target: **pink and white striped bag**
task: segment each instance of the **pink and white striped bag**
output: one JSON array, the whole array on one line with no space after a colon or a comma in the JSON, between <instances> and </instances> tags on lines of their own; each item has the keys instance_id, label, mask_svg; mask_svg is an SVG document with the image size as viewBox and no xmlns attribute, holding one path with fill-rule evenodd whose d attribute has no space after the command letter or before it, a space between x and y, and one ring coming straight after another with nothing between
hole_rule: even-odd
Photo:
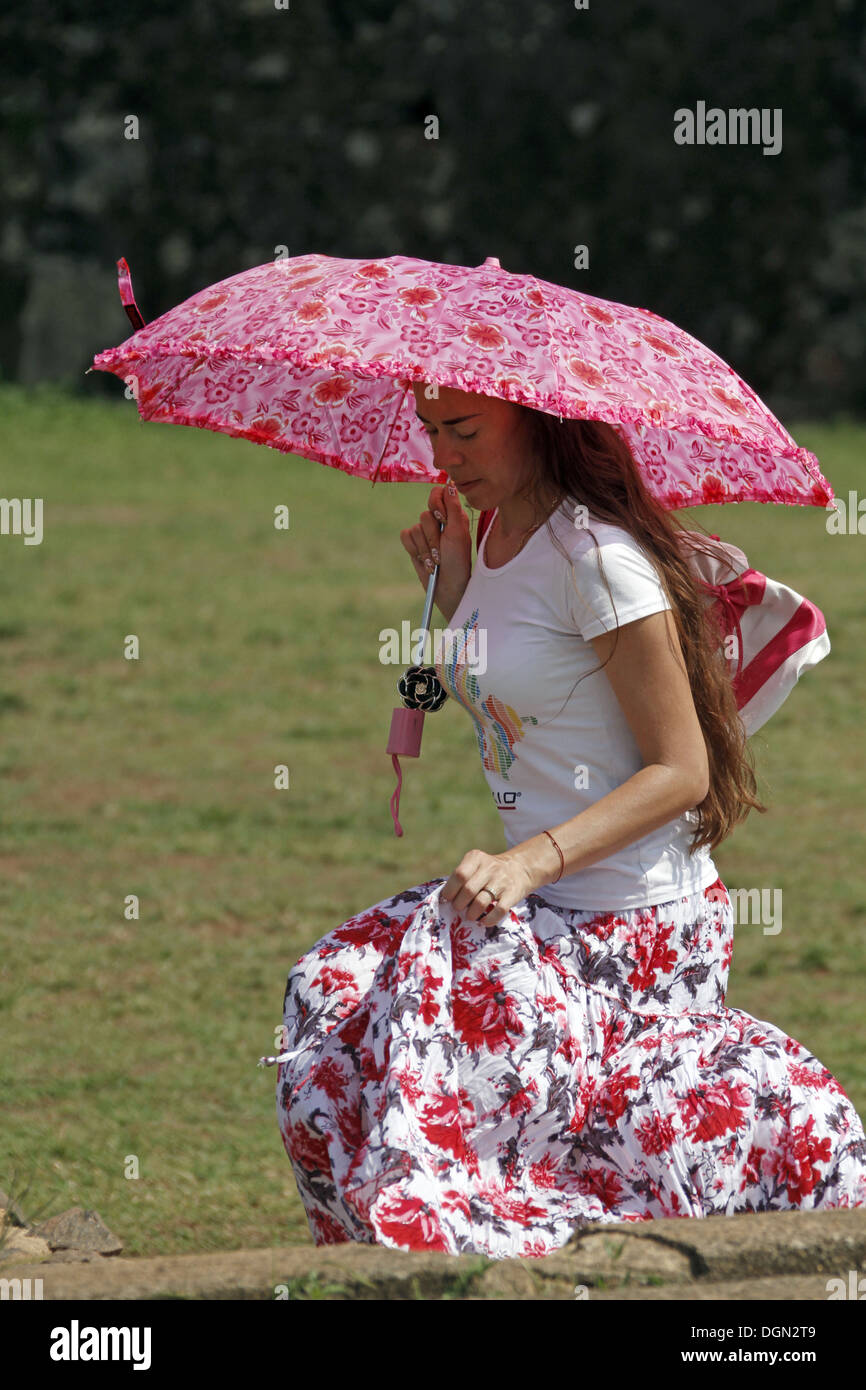
<instances>
[{"instance_id":1,"label":"pink and white striped bag","mask_svg":"<svg viewBox=\"0 0 866 1390\"><path fill-rule=\"evenodd\" d=\"M811 602L791 588L751 567L743 551L714 535L735 573L733 578L724 561L694 548L689 564L708 593L708 603L715 607L726 652L739 711L748 736L754 733L777 711L803 673L824 658L831 650L823 613ZM685 543L691 535L702 536L696 532L683 532L680 537Z\"/></svg>"}]
</instances>

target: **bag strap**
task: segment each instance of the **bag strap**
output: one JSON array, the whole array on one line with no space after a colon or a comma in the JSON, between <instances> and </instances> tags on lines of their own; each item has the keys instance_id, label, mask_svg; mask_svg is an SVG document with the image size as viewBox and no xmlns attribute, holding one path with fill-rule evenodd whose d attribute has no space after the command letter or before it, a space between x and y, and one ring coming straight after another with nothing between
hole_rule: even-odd
<instances>
[{"instance_id":1,"label":"bag strap","mask_svg":"<svg viewBox=\"0 0 866 1390\"><path fill-rule=\"evenodd\" d=\"M482 510L479 515L476 528L476 555L477 553L483 536L493 518L494 510Z\"/></svg>"}]
</instances>

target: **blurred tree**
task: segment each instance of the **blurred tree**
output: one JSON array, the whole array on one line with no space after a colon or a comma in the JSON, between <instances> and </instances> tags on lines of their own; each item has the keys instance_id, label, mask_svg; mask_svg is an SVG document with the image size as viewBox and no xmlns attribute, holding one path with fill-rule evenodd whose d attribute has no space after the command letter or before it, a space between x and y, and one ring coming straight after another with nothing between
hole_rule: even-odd
<instances>
[{"instance_id":1,"label":"blurred tree","mask_svg":"<svg viewBox=\"0 0 866 1390\"><path fill-rule=\"evenodd\" d=\"M454 0L329 0L277 9L275 0L157 0L121 15L104 0L39 0L0 15L6 75L0 99L0 373L10 378L67 377L87 389L117 393L115 381L83 373L93 353L129 335L115 288L114 261L128 257L141 310L148 321L206 285L273 257L277 247L351 257L402 254L474 264L496 254L505 266L674 318L728 360L777 412L862 409L866 398L866 164L866 37L863 6L853 0L750 0L735 11L674 0L580 10L546 0L518 8L487 0L463 8ZM673 113L701 101L722 108L782 108L781 153L765 156L758 145L676 145ZM575 269L574 247L589 247L589 269ZM439 120L438 139L424 138L429 116Z\"/></svg>"}]
</instances>

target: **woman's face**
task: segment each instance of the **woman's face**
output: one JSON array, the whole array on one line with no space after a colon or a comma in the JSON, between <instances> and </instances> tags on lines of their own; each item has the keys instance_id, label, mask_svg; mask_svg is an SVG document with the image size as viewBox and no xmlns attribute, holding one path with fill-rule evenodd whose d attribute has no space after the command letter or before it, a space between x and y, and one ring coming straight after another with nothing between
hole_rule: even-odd
<instances>
[{"instance_id":1,"label":"woman's face","mask_svg":"<svg viewBox=\"0 0 866 1390\"><path fill-rule=\"evenodd\" d=\"M446 472L471 507L481 510L492 509L524 488L535 472L527 455L521 429L522 420L519 408L511 402L441 386L437 398L427 399L423 381L413 384L417 414L431 441L435 467Z\"/></svg>"}]
</instances>

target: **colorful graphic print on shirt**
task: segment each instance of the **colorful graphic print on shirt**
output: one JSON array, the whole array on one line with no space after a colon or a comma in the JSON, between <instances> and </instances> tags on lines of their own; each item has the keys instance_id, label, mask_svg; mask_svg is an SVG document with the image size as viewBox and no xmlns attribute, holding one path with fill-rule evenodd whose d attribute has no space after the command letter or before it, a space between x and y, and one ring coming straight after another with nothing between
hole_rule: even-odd
<instances>
[{"instance_id":1,"label":"colorful graphic print on shirt","mask_svg":"<svg viewBox=\"0 0 866 1390\"><path fill-rule=\"evenodd\" d=\"M526 725L539 723L534 715L520 715L510 706L491 694L482 700L479 682L467 658L467 649L477 650L478 607L459 629L454 631L451 642L444 647L439 671L440 679L449 691L467 710L473 719L483 766L488 770L507 780L508 771L515 758L514 748L523 738Z\"/></svg>"}]
</instances>

